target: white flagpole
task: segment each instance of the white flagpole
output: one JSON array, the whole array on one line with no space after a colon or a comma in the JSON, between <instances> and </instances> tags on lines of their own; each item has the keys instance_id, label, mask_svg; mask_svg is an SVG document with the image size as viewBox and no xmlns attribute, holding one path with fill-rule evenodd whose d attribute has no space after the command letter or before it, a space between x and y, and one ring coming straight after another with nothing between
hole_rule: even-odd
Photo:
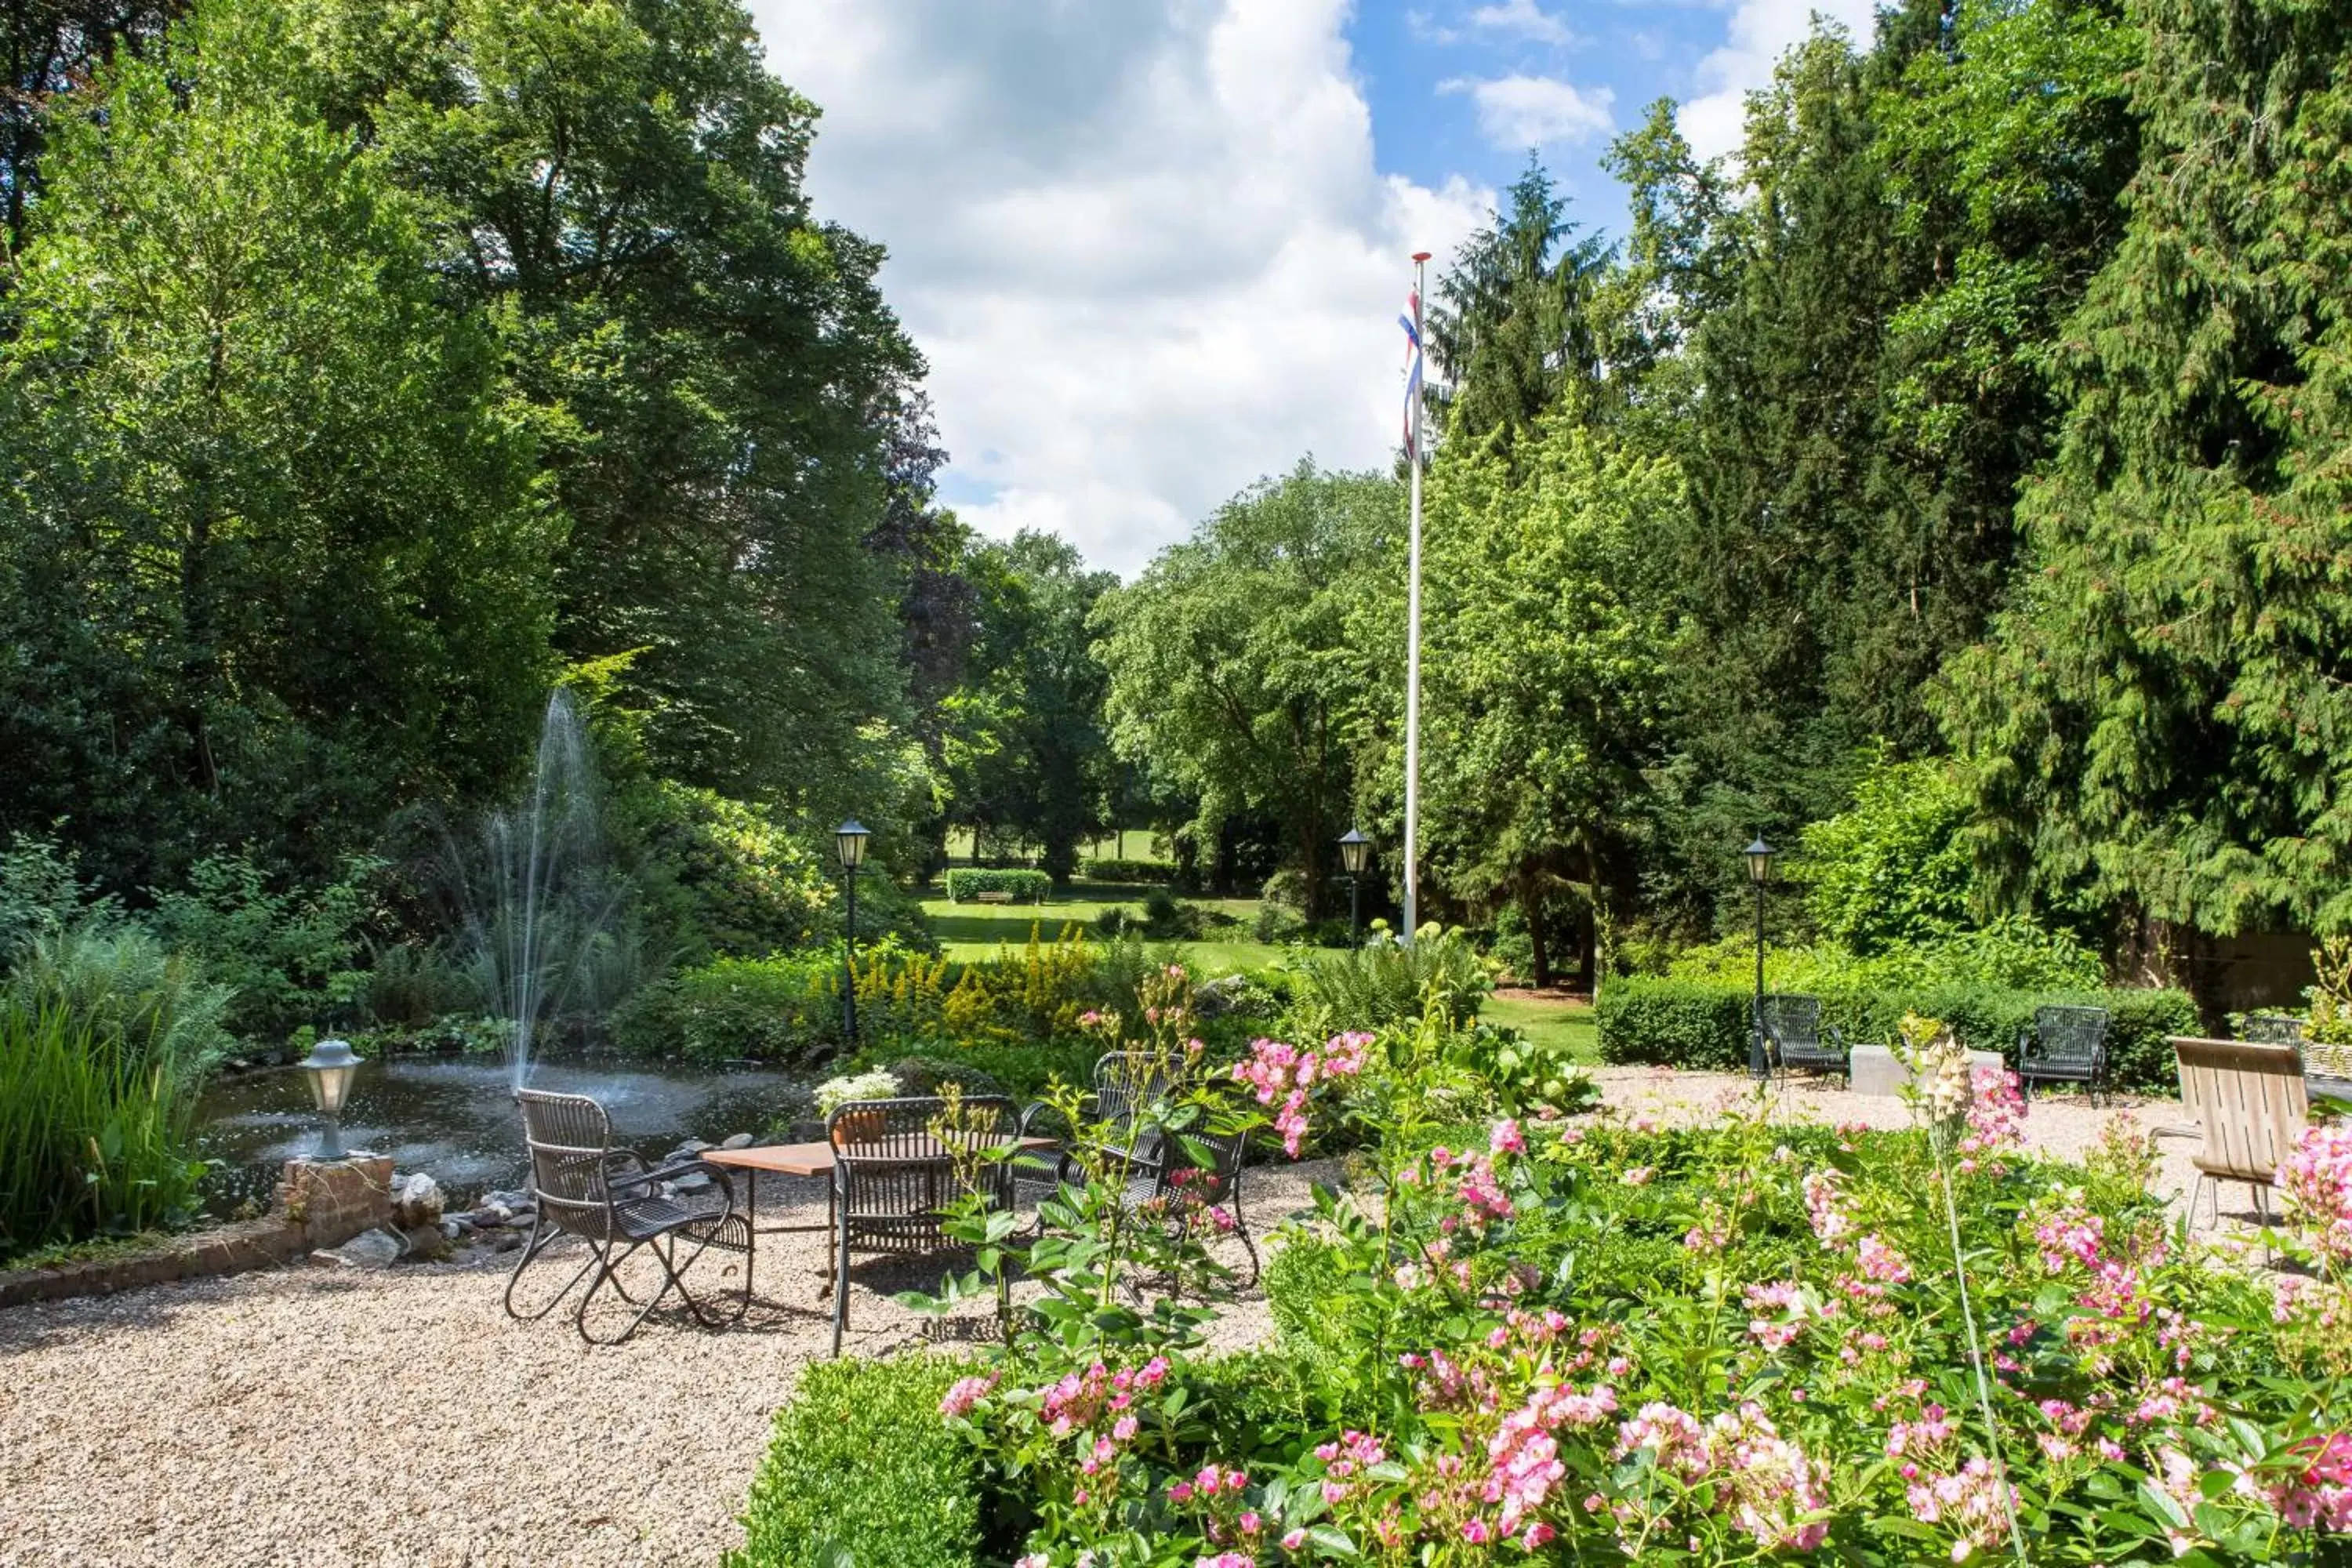
<instances>
[{"instance_id":1,"label":"white flagpole","mask_svg":"<svg viewBox=\"0 0 2352 1568\"><path fill-rule=\"evenodd\" d=\"M1410 412L1410 530L1404 845L1403 941L1410 946L1418 927L1418 787L1423 485L1423 395L1416 391ZM1426 379L1427 356L1423 339L1423 293L1427 253L1414 253L1413 323L1416 352Z\"/></svg>"}]
</instances>

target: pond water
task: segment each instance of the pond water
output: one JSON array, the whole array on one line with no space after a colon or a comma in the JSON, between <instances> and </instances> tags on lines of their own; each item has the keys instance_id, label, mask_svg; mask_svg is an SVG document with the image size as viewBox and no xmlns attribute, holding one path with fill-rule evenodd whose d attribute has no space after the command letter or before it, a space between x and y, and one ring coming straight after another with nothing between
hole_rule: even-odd
<instances>
[{"instance_id":1,"label":"pond water","mask_svg":"<svg viewBox=\"0 0 2352 1568\"><path fill-rule=\"evenodd\" d=\"M371 1059L359 1071L342 1120L345 1146L393 1156L399 1171L428 1171L456 1204L469 1203L485 1191L523 1185L526 1163L520 1117L511 1099L509 1069L499 1058L393 1056ZM616 1142L655 1160L690 1137L716 1142L737 1131L765 1135L781 1117L805 1113L805 1079L771 1070L711 1068L677 1063L558 1058L531 1063L532 1086L594 1096L612 1116ZM207 1210L225 1215L249 1198L267 1205L284 1161L317 1149L320 1127L304 1073L288 1067L217 1080L204 1098L198 1136L198 1155L215 1165L205 1186Z\"/></svg>"}]
</instances>

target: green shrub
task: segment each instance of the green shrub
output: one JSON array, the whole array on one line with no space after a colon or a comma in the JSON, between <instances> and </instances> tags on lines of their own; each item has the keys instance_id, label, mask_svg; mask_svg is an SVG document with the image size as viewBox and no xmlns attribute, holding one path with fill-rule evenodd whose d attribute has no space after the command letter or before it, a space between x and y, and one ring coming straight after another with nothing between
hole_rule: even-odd
<instances>
[{"instance_id":1,"label":"green shrub","mask_svg":"<svg viewBox=\"0 0 2352 1568\"><path fill-rule=\"evenodd\" d=\"M1941 1019L1969 1048L2001 1052L2014 1067L2020 1034L2031 1026L2037 1007L2057 1005L2100 1005L2110 1012L2107 1043L2114 1082L2121 1089L2168 1092L2178 1082L2167 1036L2196 1032L2197 1010L2187 994L2172 990L2029 990L1948 983L1904 990L1822 992L1824 1023L1837 1026L1850 1044L1884 1043L1893 1037L1896 1024L1906 1011ZM1726 984L1629 976L1607 983L1594 1005L1601 1056L1606 1062L1725 1069L1744 1067L1748 1058L1752 990Z\"/></svg>"},{"instance_id":2,"label":"green shrub","mask_svg":"<svg viewBox=\"0 0 2352 1568\"><path fill-rule=\"evenodd\" d=\"M923 1358L875 1363L848 1360L811 1364L792 1398L776 1415L771 1446L753 1480L744 1512L746 1544L722 1560L730 1568L971 1568L981 1543L981 1491L977 1450L945 1426L938 1406L948 1386L970 1368L949 1361Z\"/></svg>"},{"instance_id":3,"label":"green shrub","mask_svg":"<svg viewBox=\"0 0 2352 1568\"><path fill-rule=\"evenodd\" d=\"M0 1257L45 1245L182 1224L192 1217L204 1165L192 1157L193 1123L205 1073L226 1041L219 1022L229 1000L225 988L205 984L191 963L135 926L71 929L35 942L0 1000Z\"/></svg>"},{"instance_id":4,"label":"green shrub","mask_svg":"<svg viewBox=\"0 0 2352 1568\"><path fill-rule=\"evenodd\" d=\"M1798 872L1806 886L1806 904L1814 924L1828 941L1850 951L1869 953L1892 944L1932 939L1966 925L1974 877L1962 833L1971 813L1970 796L1948 763L1938 761L1895 763L1881 757L1861 781L1848 810L1804 828Z\"/></svg>"},{"instance_id":5,"label":"green shrub","mask_svg":"<svg viewBox=\"0 0 2352 1568\"><path fill-rule=\"evenodd\" d=\"M1018 868L955 868L946 872L946 894L951 901L960 903L973 900L983 891L1010 893L1015 901L1044 904L1053 892L1053 879L1045 871Z\"/></svg>"},{"instance_id":6,"label":"green shrub","mask_svg":"<svg viewBox=\"0 0 2352 1568\"><path fill-rule=\"evenodd\" d=\"M19 833L0 854L0 972L37 940L56 935L70 925L91 918L109 919L117 914L111 900L100 900L82 883L72 852L61 849L56 839Z\"/></svg>"},{"instance_id":7,"label":"green shrub","mask_svg":"<svg viewBox=\"0 0 2352 1568\"><path fill-rule=\"evenodd\" d=\"M1305 918L1291 907L1273 901L1262 901L1254 914L1251 928L1253 941L1270 944L1281 944L1299 940L1306 929Z\"/></svg>"},{"instance_id":8,"label":"green shrub","mask_svg":"<svg viewBox=\"0 0 2352 1568\"><path fill-rule=\"evenodd\" d=\"M1767 989L1808 994L1908 990L1954 984L1989 985L2015 990L2076 991L2103 989L2104 973L2099 959L2071 932L2045 928L2021 917L2007 916L1989 923L1885 944L1865 956L1832 943L1771 947L1766 954ZM1681 952L1664 971L1674 979L1751 986L1755 958L1753 939L1740 938Z\"/></svg>"},{"instance_id":9,"label":"green shrub","mask_svg":"<svg viewBox=\"0 0 2352 1568\"><path fill-rule=\"evenodd\" d=\"M1154 941L1164 942L1195 940L1203 933L1205 920L1201 907L1181 900L1168 887L1154 887L1145 897L1142 914L1143 932Z\"/></svg>"},{"instance_id":10,"label":"green shrub","mask_svg":"<svg viewBox=\"0 0 2352 1568\"><path fill-rule=\"evenodd\" d=\"M1343 1029L1375 1029L1420 1018L1433 992L1440 1000L1446 1017L1457 1027L1475 1018L1493 984L1465 933L1431 927L1411 947L1393 941L1370 941L1363 948L1310 958L1297 971L1291 1025L1297 1037L1320 1038Z\"/></svg>"},{"instance_id":11,"label":"green shrub","mask_svg":"<svg viewBox=\"0 0 2352 1568\"><path fill-rule=\"evenodd\" d=\"M794 1065L830 1057L846 1044L842 1002L843 959L835 947L750 959L722 958L642 988L612 1013L611 1028L615 1046L635 1055L677 1055L698 1061L750 1060ZM860 1041L898 1050L939 1037L950 965L944 960L909 952L887 941L857 957Z\"/></svg>"},{"instance_id":12,"label":"green shrub","mask_svg":"<svg viewBox=\"0 0 2352 1568\"><path fill-rule=\"evenodd\" d=\"M370 963L359 1000L367 1020L379 1026L413 1029L428 1026L444 1017L481 1014L488 1009L491 998L485 996L478 973L461 957L444 944L370 944Z\"/></svg>"},{"instance_id":13,"label":"green shrub","mask_svg":"<svg viewBox=\"0 0 2352 1568\"><path fill-rule=\"evenodd\" d=\"M157 893L152 924L165 943L201 959L207 974L234 990L228 1026L239 1036L271 1044L282 1043L299 1026L320 1023L344 1009L362 993L367 975L354 963L361 948L360 926L367 911L365 887L382 864L358 857L346 860L341 878L310 895L275 890L253 859L238 855L209 857L192 867L185 889Z\"/></svg>"},{"instance_id":14,"label":"green shrub","mask_svg":"<svg viewBox=\"0 0 2352 1568\"><path fill-rule=\"evenodd\" d=\"M1084 874L1089 880L1110 884L1140 885L1166 883L1173 879L1175 868L1168 864L1143 860L1100 858L1084 862Z\"/></svg>"}]
</instances>

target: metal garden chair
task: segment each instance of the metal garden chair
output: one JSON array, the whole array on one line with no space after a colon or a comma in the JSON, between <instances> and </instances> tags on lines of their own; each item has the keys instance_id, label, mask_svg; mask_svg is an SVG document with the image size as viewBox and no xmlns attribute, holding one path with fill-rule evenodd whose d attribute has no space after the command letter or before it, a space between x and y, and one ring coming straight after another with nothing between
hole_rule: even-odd
<instances>
[{"instance_id":1,"label":"metal garden chair","mask_svg":"<svg viewBox=\"0 0 2352 1568\"><path fill-rule=\"evenodd\" d=\"M2018 1072L2023 1094L2030 1100L2035 1082L2072 1082L2084 1084L2095 1100L2107 1097L2108 1061L2105 1041L2110 1015L2105 1008L2074 1005L2053 1005L2037 1008L2033 1026L2021 1034L2018 1048Z\"/></svg>"},{"instance_id":2,"label":"metal garden chair","mask_svg":"<svg viewBox=\"0 0 2352 1568\"><path fill-rule=\"evenodd\" d=\"M1802 1070L1849 1075L1849 1050L1839 1031L1832 1026L1824 1032L1821 1022L1822 1004L1817 996L1769 993L1761 998L1761 1019L1770 1057L1785 1071Z\"/></svg>"},{"instance_id":3,"label":"metal garden chair","mask_svg":"<svg viewBox=\"0 0 2352 1568\"><path fill-rule=\"evenodd\" d=\"M1020 1125L1012 1100L1002 1096L963 1096L959 1121L971 1147L955 1150L934 1131L947 1112L948 1101L934 1096L847 1102L835 1110L826 1125L835 1160L832 1206L835 1255L833 1353L837 1357L848 1323L848 1272L852 1252L926 1258L951 1251L963 1245L948 1237L943 1225L953 1205L977 1189L994 1205L1009 1201L1011 1183L1005 1161L993 1159L971 1166L982 1147L1013 1142Z\"/></svg>"},{"instance_id":4,"label":"metal garden chair","mask_svg":"<svg viewBox=\"0 0 2352 1568\"><path fill-rule=\"evenodd\" d=\"M1149 1051L1111 1051L1097 1058L1092 1075L1094 1112L1102 1121L1118 1124L1126 1131L1112 1141L1115 1151L1124 1155L1146 1161L1157 1160L1160 1137L1160 1129L1145 1121L1145 1113L1174 1088L1175 1073L1166 1055Z\"/></svg>"},{"instance_id":5,"label":"metal garden chair","mask_svg":"<svg viewBox=\"0 0 2352 1568\"><path fill-rule=\"evenodd\" d=\"M1180 1233L1186 1232L1202 1217L1222 1210L1231 1218L1233 1234L1239 1239L1251 1263L1243 1289L1255 1285L1261 1273L1260 1260L1243 1210L1241 1189L1248 1134L1187 1131L1165 1134L1160 1145L1165 1157L1131 1158L1123 1199L1131 1208L1164 1216Z\"/></svg>"},{"instance_id":6,"label":"metal garden chair","mask_svg":"<svg viewBox=\"0 0 2352 1568\"><path fill-rule=\"evenodd\" d=\"M553 1310L584 1279L588 1283L573 1313L576 1331L592 1343L616 1344L628 1338L674 1289L698 1321L714 1329L740 1321L750 1303L750 1268L730 1312L714 1312L695 1298L683 1278L705 1250L715 1247L749 1256L752 1243L749 1215L737 1212L728 1173L697 1159L653 1169L632 1150L614 1147L609 1117L593 1098L526 1089L517 1091L530 1156L536 1209L533 1229L506 1287L505 1310L518 1321L536 1321ZM515 1290L524 1273L555 1240L565 1236L584 1241L589 1256L561 1290L533 1311L518 1308ZM616 1336L603 1337L590 1328L589 1312L600 1291L609 1289L637 1311ZM621 1266L641 1250L647 1251L662 1271L658 1288L640 1304L619 1277ZM690 1194L665 1195L661 1184L688 1173L710 1177L710 1187ZM679 1242L692 1247L680 1261Z\"/></svg>"}]
</instances>

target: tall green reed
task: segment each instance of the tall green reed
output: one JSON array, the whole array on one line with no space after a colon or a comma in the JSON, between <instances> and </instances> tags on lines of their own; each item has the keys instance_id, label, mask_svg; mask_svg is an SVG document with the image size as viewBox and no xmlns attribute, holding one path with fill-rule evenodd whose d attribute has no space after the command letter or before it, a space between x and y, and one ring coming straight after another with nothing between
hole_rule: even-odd
<instances>
[{"instance_id":1,"label":"tall green reed","mask_svg":"<svg viewBox=\"0 0 2352 1568\"><path fill-rule=\"evenodd\" d=\"M174 1225L193 1215L204 1166L191 1156L194 1118L204 1079L226 1041L218 1023L229 999L226 988L205 984L189 965L137 927L117 924L62 931L36 943L0 991L0 1257L58 1242Z\"/></svg>"}]
</instances>

